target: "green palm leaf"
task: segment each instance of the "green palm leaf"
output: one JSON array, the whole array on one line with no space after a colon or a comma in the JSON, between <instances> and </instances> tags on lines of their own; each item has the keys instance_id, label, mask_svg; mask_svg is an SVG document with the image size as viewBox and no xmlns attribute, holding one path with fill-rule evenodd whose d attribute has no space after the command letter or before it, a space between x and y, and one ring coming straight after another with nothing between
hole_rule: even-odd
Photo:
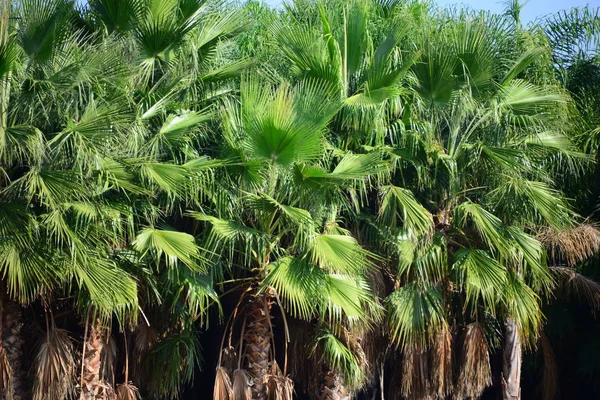
<instances>
[{"instance_id":1,"label":"green palm leaf","mask_svg":"<svg viewBox=\"0 0 600 400\"><path fill-rule=\"evenodd\" d=\"M350 274L362 273L370 269L373 264L372 259L374 255L360 246L355 237L336 234L321 234L316 236L311 244L310 252L312 262L322 268L329 273Z\"/></svg>"},{"instance_id":2,"label":"green palm leaf","mask_svg":"<svg viewBox=\"0 0 600 400\"><path fill-rule=\"evenodd\" d=\"M442 303L442 295L439 287L421 287L415 282L411 282L397 289L386 298L385 303L388 314L388 323L392 342L403 349L408 349L417 346L421 348L426 347L429 342L439 330L444 321L444 315Z\"/></svg>"},{"instance_id":3,"label":"green palm leaf","mask_svg":"<svg viewBox=\"0 0 600 400\"><path fill-rule=\"evenodd\" d=\"M496 311L501 298L501 294L506 284L507 278L507 274L506 269L487 252L483 250L471 249L462 249L455 253L455 261L452 267L456 274L459 282L465 291L467 304L476 309L476 305L481 300L486 309L493 313Z\"/></svg>"},{"instance_id":4,"label":"green palm leaf","mask_svg":"<svg viewBox=\"0 0 600 400\"><path fill-rule=\"evenodd\" d=\"M150 255L160 266L160 260L164 257L165 264L169 268L176 268L179 262L185 264L190 270L202 272L205 267L203 261L200 257L200 248L196 245L194 237L186 233L167 229L163 229L145 228L139 232L133 244L134 249L143 255Z\"/></svg>"},{"instance_id":5,"label":"green palm leaf","mask_svg":"<svg viewBox=\"0 0 600 400\"><path fill-rule=\"evenodd\" d=\"M381 187L381 205L379 211L379 219L393 229L397 224L399 218L403 223L403 228L407 230L414 230L416 235L426 233L431 231L433 227L433 217L415 198L410 190L391 185Z\"/></svg>"}]
</instances>

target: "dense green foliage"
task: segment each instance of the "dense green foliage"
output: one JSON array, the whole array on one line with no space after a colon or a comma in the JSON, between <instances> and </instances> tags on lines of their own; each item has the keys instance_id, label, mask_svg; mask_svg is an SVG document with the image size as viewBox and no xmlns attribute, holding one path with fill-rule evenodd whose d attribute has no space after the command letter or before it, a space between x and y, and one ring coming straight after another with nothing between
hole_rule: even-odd
<instances>
[{"instance_id":1,"label":"dense green foliage","mask_svg":"<svg viewBox=\"0 0 600 400\"><path fill-rule=\"evenodd\" d=\"M243 4L198 0L91 0L83 6L72 0L0 1L0 399L173 399L202 388L196 396L222 400L316 398L478 398L497 391L504 399L561 397L560 364L579 368L564 379L591 388L579 396L595 396L593 385L600 380L596 312L600 307L600 284L595 282L600 233L595 222L600 190L596 160L600 139L600 16L595 8L572 9L527 25L521 22L519 1L508 2L504 16L461 9L442 10L428 2L393 0L296 0L274 10L253 0ZM589 328L581 345L569 338Z\"/></svg>"}]
</instances>

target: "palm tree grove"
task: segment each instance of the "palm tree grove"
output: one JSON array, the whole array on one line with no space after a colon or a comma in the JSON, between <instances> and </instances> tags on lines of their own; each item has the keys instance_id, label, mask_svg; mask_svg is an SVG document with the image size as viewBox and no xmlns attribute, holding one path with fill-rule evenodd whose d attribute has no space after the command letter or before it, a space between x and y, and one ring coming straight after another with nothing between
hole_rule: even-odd
<instances>
[{"instance_id":1,"label":"palm tree grove","mask_svg":"<svg viewBox=\"0 0 600 400\"><path fill-rule=\"evenodd\" d=\"M275 8L255 0L0 0L0 400L323 400L600 399L600 123L600 7L570 8L529 21L521 18L524 1L508 0L499 14L424 0L289 0Z\"/></svg>"}]
</instances>

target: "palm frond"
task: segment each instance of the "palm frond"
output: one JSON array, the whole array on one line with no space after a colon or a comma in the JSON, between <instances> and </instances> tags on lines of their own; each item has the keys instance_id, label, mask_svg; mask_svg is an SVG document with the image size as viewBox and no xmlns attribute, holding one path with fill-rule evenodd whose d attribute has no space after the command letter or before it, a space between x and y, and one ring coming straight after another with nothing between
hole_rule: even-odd
<instances>
[{"instance_id":1,"label":"palm frond","mask_svg":"<svg viewBox=\"0 0 600 400\"><path fill-rule=\"evenodd\" d=\"M600 231L596 225L587 223L583 223L573 227L569 227L562 229L551 227L546 228L539 232L537 236L540 241L549 249L551 257L557 264L564 260L571 267L592 257L600 251Z\"/></svg>"},{"instance_id":2,"label":"palm frond","mask_svg":"<svg viewBox=\"0 0 600 400\"><path fill-rule=\"evenodd\" d=\"M405 351L415 347L424 348L437 334L444 323L444 314L442 302L442 295L439 287L423 287L415 283L408 283L391 293L385 300L388 313L388 324L390 332L390 337L393 343Z\"/></svg>"},{"instance_id":3,"label":"palm frond","mask_svg":"<svg viewBox=\"0 0 600 400\"><path fill-rule=\"evenodd\" d=\"M58 399L63 399L68 398L73 395L75 376L74 344L67 332L52 326L40 344L36 354L33 371L34 379L33 393L32 394L34 400L41 400L49 398Z\"/></svg>"},{"instance_id":4,"label":"palm frond","mask_svg":"<svg viewBox=\"0 0 600 400\"><path fill-rule=\"evenodd\" d=\"M202 272L204 266L200 257L200 248L196 245L194 237L186 233L177 231L172 229L165 229L145 228L139 232L133 244L134 249L141 253L142 256L149 255L155 260L158 265L163 257L167 268L175 268L180 261L193 271L198 271Z\"/></svg>"},{"instance_id":5,"label":"palm frond","mask_svg":"<svg viewBox=\"0 0 600 400\"><path fill-rule=\"evenodd\" d=\"M74 260L67 264L81 291L79 295L85 301L85 295L89 296L89 301L97 310L106 315L115 313L123 324L127 316L135 317L137 310L137 283L130 275L118 267L110 260L95 254L77 254Z\"/></svg>"},{"instance_id":6,"label":"palm frond","mask_svg":"<svg viewBox=\"0 0 600 400\"><path fill-rule=\"evenodd\" d=\"M533 289L528 286L517 274L509 273L505 286L504 296L506 300L506 306L509 317L514 319L516 326L521 337L525 340L524 344L536 344L537 338L542 321L542 315L540 299Z\"/></svg>"},{"instance_id":7,"label":"palm frond","mask_svg":"<svg viewBox=\"0 0 600 400\"><path fill-rule=\"evenodd\" d=\"M453 392L453 366L452 333L449 326L444 323L436 335L432 348L432 377L433 389L441 399L448 396Z\"/></svg>"},{"instance_id":8,"label":"palm frond","mask_svg":"<svg viewBox=\"0 0 600 400\"><path fill-rule=\"evenodd\" d=\"M294 162L312 161L319 157L323 150L323 129L341 105L330 96L328 87L315 81L302 83L293 90L284 86L279 87L276 91L263 87L256 81L245 80L242 85L241 91L242 109L242 116L246 133L243 145L250 157L268 160L278 165L286 166Z\"/></svg>"},{"instance_id":9,"label":"palm frond","mask_svg":"<svg viewBox=\"0 0 600 400\"><path fill-rule=\"evenodd\" d=\"M155 394L162 397L165 396L173 399L178 398L183 385L193 382L195 368L199 366L202 360L200 344L196 333L187 329L160 341L152 350L146 362L150 369L152 379L151 380L150 386ZM156 365L161 365L163 368L155 368Z\"/></svg>"},{"instance_id":10,"label":"palm frond","mask_svg":"<svg viewBox=\"0 0 600 400\"><path fill-rule=\"evenodd\" d=\"M501 220L478 204L468 202L460 205L455 208L455 219L457 226L464 228L467 223L467 219L469 218L478 232L493 252L503 256L510 253L510 244L506 237L506 229Z\"/></svg>"},{"instance_id":11,"label":"palm frond","mask_svg":"<svg viewBox=\"0 0 600 400\"><path fill-rule=\"evenodd\" d=\"M213 400L229 400L233 399L233 388L230 376L227 372L223 367L218 367L216 373L214 390L213 391Z\"/></svg>"},{"instance_id":12,"label":"palm frond","mask_svg":"<svg viewBox=\"0 0 600 400\"><path fill-rule=\"evenodd\" d=\"M232 390L233 394L232 399L248 400L252 400L251 382L251 378L248 372L244 370L240 369L236 369L233 373L233 379Z\"/></svg>"},{"instance_id":13,"label":"palm frond","mask_svg":"<svg viewBox=\"0 0 600 400\"><path fill-rule=\"evenodd\" d=\"M273 288L280 297L284 306L293 317L309 320L316 315L318 309L320 298L323 294L322 290L325 283L325 274L321 269L314 265L307 263L300 259L289 257L284 257L270 264L268 268L268 274L261 284L263 288L269 287Z\"/></svg>"},{"instance_id":14,"label":"palm frond","mask_svg":"<svg viewBox=\"0 0 600 400\"><path fill-rule=\"evenodd\" d=\"M334 334L327 330L325 330L318 335L313 352L316 352L318 348L322 352L320 357L332 371L340 371L344 378L344 385L349 389L357 388L364 384L366 377L365 373L366 366L362 364L360 359L352 352L353 351Z\"/></svg>"},{"instance_id":15,"label":"palm frond","mask_svg":"<svg viewBox=\"0 0 600 400\"><path fill-rule=\"evenodd\" d=\"M554 281L549 271L546 259L546 252L541 242L535 237L526 233L522 229L515 227L508 227L507 230L509 236L514 242L517 251L523 262L523 269L522 274L525 278L528 285L535 290L549 292L554 286Z\"/></svg>"},{"instance_id":16,"label":"palm frond","mask_svg":"<svg viewBox=\"0 0 600 400\"><path fill-rule=\"evenodd\" d=\"M468 324L463 346L463 360L461 366L460 375L458 381L458 392L463 397L469 397L476 398L480 397L486 387L492 385L492 379L488 346L483 325L476 322L469 325Z\"/></svg>"},{"instance_id":17,"label":"palm frond","mask_svg":"<svg viewBox=\"0 0 600 400\"><path fill-rule=\"evenodd\" d=\"M423 234L429 232L433 229L433 218L430 212L421 205L415 198L413 194L410 190L390 185L381 189L381 205L379 211L379 216L380 220L393 229L397 224L399 218L403 223L403 229L407 230L413 230L416 235Z\"/></svg>"},{"instance_id":18,"label":"palm frond","mask_svg":"<svg viewBox=\"0 0 600 400\"><path fill-rule=\"evenodd\" d=\"M498 187L489 193L491 203L505 215L512 215L513 219L519 221L524 225L534 226L539 225L549 225L559 229L569 228L576 216L562 194L545 183L512 176L503 176L503 180Z\"/></svg>"},{"instance_id":19,"label":"palm frond","mask_svg":"<svg viewBox=\"0 0 600 400\"><path fill-rule=\"evenodd\" d=\"M360 246L355 237L337 234L321 234L316 236L311 244L310 252L312 262L330 273L353 274L365 272L373 266L373 259L375 255Z\"/></svg>"},{"instance_id":20,"label":"palm frond","mask_svg":"<svg viewBox=\"0 0 600 400\"><path fill-rule=\"evenodd\" d=\"M500 295L505 287L507 279L506 273L506 269L487 252L483 250L470 249L466 248L456 252L454 265L452 266L466 295L467 304L476 309L479 300L481 300L488 311L494 313L500 301Z\"/></svg>"},{"instance_id":21,"label":"palm frond","mask_svg":"<svg viewBox=\"0 0 600 400\"><path fill-rule=\"evenodd\" d=\"M555 274L561 286L565 288L567 295L573 296L586 303L594 310L600 310L600 284L589 278L579 273L571 268L554 266L550 268L551 272Z\"/></svg>"},{"instance_id":22,"label":"palm frond","mask_svg":"<svg viewBox=\"0 0 600 400\"><path fill-rule=\"evenodd\" d=\"M320 317L326 319L333 325L339 325L345 318L352 324L356 323L368 326L377 320L380 314L380 307L376 302L366 283L362 280L357 280L355 275L346 276L338 274L329 274L325 276L324 284L324 290L326 294L326 309L320 312Z\"/></svg>"}]
</instances>

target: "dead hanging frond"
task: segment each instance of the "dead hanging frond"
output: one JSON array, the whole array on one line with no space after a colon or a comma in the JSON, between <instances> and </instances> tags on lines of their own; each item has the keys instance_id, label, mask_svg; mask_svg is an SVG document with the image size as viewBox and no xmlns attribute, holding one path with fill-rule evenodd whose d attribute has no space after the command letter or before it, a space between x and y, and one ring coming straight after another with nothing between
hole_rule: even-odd
<instances>
[{"instance_id":1,"label":"dead hanging frond","mask_svg":"<svg viewBox=\"0 0 600 400\"><path fill-rule=\"evenodd\" d=\"M124 332L125 362L124 379L124 383L117 386L115 394L116 394L116 400L138 400L142 398L139 392L138 388L129 381L129 353L128 338L126 332Z\"/></svg>"},{"instance_id":2,"label":"dead hanging frond","mask_svg":"<svg viewBox=\"0 0 600 400\"><path fill-rule=\"evenodd\" d=\"M6 400L13 400L13 378L12 369L9 362L6 350L2 346L2 341L0 336L0 398Z\"/></svg>"},{"instance_id":3,"label":"dead hanging frond","mask_svg":"<svg viewBox=\"0 0 600 400\"><path fill-rule=\"evenodd\" d=\"M311 396L315 396L318 394L311 392L319 387L321 375L320 372L320 360L312 356L312 347L313 338L312 333L314 329L309 322L295 319L290 319L289 323L290 329L290 340L289 359L290 373L297 385L302 388L309 388Z\"/></svg>"},{"instance_id":4,"label":"dead hanging frond","mask_svg":"<svg viewBox=\"0 0 600 400\"><path fill-rule=\"evenodd\" d=\"M578 273L575 269L567 267L550 267L550 269L558 278L561 285L567 295L577 298L578 300L588 304L592 309L593 312L600 310L600 284L589 278L583 275Z\"/></svg>"},{"instance_id":5,"label":"dead hanging frond","mask_svg":"<svg viewBox=\"0 0 600 400\"><path fill-rule=\"evenodd\" d=\"M49 326L45 338L39 345L33 367L32 371L34 380L32 396L33 400L40 400L51 399L62 400L73 396L73 390L76 377L74 354L75 349L72 341L68 334L65 330L55 328L54 326Z\"/></svg>"},{"instance_id":6,"label":"dead hanging frond","mask_svg":"<svg viewBox=\"0 0 600 400\"><path fill-rule=\"evenodd\" d=\"M293 400L294 384L290 377L284 376L276 361L273 364L273 372L265 376L267 391L267 396L268 400Z\"/></svg>"},{"instance_id":7,"label":"dead hanging frond","mask_svg":"<svg viewBox=\"0 0 600 400\"><path fill-rule=\"evenodd\" d=\"M252 400L251 382L251 378L248 372L242 369L236 369L233 373L233 383L232 387L233 399L238 400Z\"/></svg>"},{"instance_id":8,"label":"dead hanging frond","mask_svg":"<svg viewBox=\"0 0 600 400\"><path fill-rule=\"evenodd\" d=\"M133 385L129 383L125 383L123 384L119 384L116 389L116 400L140 400L141 396L137 388Z\"/></svg>"},{"instance_id":9,"label":"dead hanging frond","mask_svg":"<svg viewBox=\"0 0 600 400\"><path fill-rule=\"evenodd\" d=\"M145 357L154 347L158 342L159 336L155 328L142 321L136 328L134 333L133 348L133 366L132 371L133 381L140 385L145 382L143 367Z\"/></svg>"},{"instance_id":10,"label":"dead hanging frond","mask_svg":"<svg viewBox=\"0 0 600 400\"><path fill-rule=\"evenodd\" d=\"M584 223L574 227L565 229L547 228L538 233L538 239L549 249L552 260L556 263L564 262L571 266L575 266L576 264L585 260L600 252L600 230L597 224L592 224Z\"/></svg>"},{"instance_id":11,"label":"dead hanging frond","mask_svg":"<svg viewBox=\"0 0 600 400\"><path fill-rule=\"evenodd\" d=\"M427 351L418 347L413 347L404 351L404 355L402 363L402 386L401 393L404 398L413 399L418 399L427 398L430 389L428 376L429 377L428 355Z\"/></svg>"},{"instance_id":12,"label":"dead hanging frond","mask_svg":"<svg viewBox=\"0 0 600 400\"><path fill-rule=\"evenodd\" d=\"M541 383L542 389L543 400L554 400L558 398L559 390L559 380L558 367L553 349L547 336L543 332L540 338L540 347L543 357L544 362L542 379Z\"/></svg>"},{"instance_id":13,"label":"dead hanging frond","mask_svg":"<svg viewBox=\"0 0 600 400\"><path fill-rule=\"evenodd\" d=\"M483 325L478 322L468 324L463 346L463 362L461 368L458 384L458 394L457 398L465 398L470 397L475 398L479 398L485 389L492 384L492 378L488 346Z\"/></svg>"},{"instance_id":14,"label":"dead hanging frond","mask_svg":"<svg viewBox=\"0 0 600 400\"><path fill-rule=\"evenodd\" d=\"M213 393L213 400L233 400L233 388L230 376L225 368L219 366L216 371L215 383Z\"/></svg>"},{"instance_id":15,"label":"dead hanging frond","mask_svg":"<svg viewBox=\"0 0 600 400\"><path fill-rule=\"evenodd\" d=\"M436 393L439 398L445 398L451 394L453 387L452 358L452 334L450 328L447 324L444 323L436 335L432 351L433 372L432 377L432 390Z\"/></svg>"},{"instance_id":16,"label":"dead hanging frond","mask_svg":"<svg viewBox=\"0 0 600 400\"><path fill-rule=\"evenodd\" d=\"M106 382L110 385L114 385L115 381L115 367L117 359L117 347L115 339L113 336L109 336L105 346L102 347L101 360L102 360L101 373L101 379Z\"/></svg>"}]
</instances>

